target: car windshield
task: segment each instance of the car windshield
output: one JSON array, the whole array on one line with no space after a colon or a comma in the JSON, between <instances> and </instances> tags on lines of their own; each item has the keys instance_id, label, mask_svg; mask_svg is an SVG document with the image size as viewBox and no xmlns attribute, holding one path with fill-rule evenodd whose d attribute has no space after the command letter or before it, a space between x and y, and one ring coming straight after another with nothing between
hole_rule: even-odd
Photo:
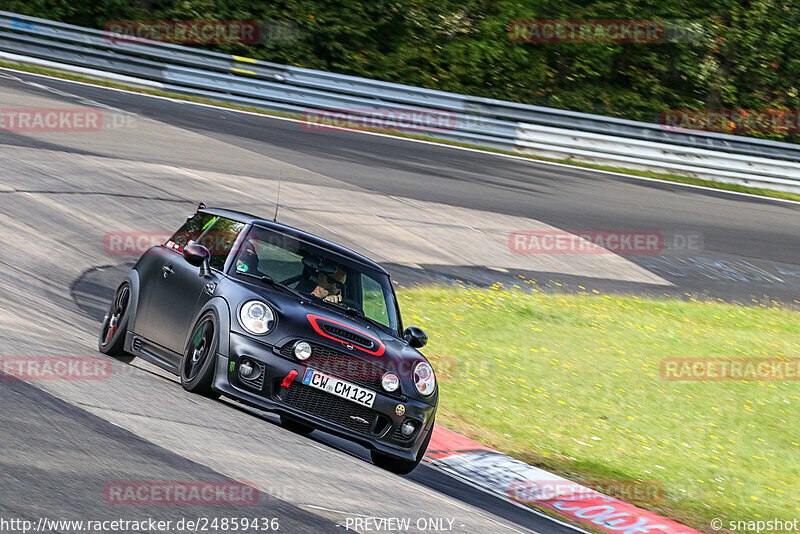
<instances>
[{"instance_id":1,"label":"car windshield","mask_svg":"<svg viewBox=\"0 0 800 534\"><path fill-rule=\"evenodd\" d=\"M393 290L388 276L369 267L308 242L286 234L254 226L242 241L230 270L256 276L266 276L299 292L351 311L363 316L394 332L399 332L399 322Z\"/></svg>"}]
</instances>

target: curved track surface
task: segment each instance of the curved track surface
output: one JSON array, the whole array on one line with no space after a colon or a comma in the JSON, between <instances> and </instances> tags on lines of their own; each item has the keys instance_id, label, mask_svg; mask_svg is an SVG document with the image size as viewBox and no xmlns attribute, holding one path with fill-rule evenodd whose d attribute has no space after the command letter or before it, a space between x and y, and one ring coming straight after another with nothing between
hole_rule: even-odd
<instances>
[{"instance_id":1,"label":"curved track surface","mask_svg":"<svg viewBox=\"0 0 800 534\"><path fill-rule=\"evenodd\" d=\"M199 202L265 214L273 211L278 177L282 180L279 220L349 245L388 265L400 284L421 281L519 282L521 276L543 288L703 295L741 301L776 299L789 302L800 298L800 223L798 205L616 176L363 133L305 129L301 123L227 111L6 71L0 72L0 108L90 107L102 110L105 124L101 132L0 132L0 251L0 356L95 356L97 326L118 280L136 256L114 247L109 232L170 233ZM137 360L128 365L115 361L107 381L0 382L1 422L9 446L1 461L5 482L0 490L0 517L91 519L196 516L206 514L280 517L283 532L340 531L350 517L440 518L456 532L566 532L572 529L490 497L422 465L409 478L390 475L364 461L364 452L317 432L309 440L280 428L271 417L228 402L216 402L186 394L172 377ZM515 230L644 230L699 237L694 247L641 256L513 254L508 247L508 235ZM111 506L103 501L103 485L119 480L182 481L242 480L257 483L263 498L246 510Z\"/></svg>"}]
</instances>

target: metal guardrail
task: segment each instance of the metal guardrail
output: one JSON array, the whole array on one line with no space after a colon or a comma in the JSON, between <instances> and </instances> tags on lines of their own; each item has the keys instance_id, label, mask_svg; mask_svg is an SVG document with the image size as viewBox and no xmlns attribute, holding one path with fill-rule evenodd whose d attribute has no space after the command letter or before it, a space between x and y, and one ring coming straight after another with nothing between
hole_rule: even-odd
<instances>
[{"instance_id":1,"label":"metal guardrail","mask_svg":"<svg viewBox=\"0 0 800 534\"><path fill-rule=\"evenodd\" d=\"M659 125L464 95L273 63L168 43L117 41L107 32L0 11L0 51L27 57L157 82L167 90L276 111L298 114L310 109L335 111L348 110L351 114L368 116L375 109L411 112L423 109L448 112L453 120L444 128L434 127L419 133L436 138L529 153L610 163L624 167L641 168L645 160L655 163L643 167L713 179L782 187L786 181L799 192L800 145L701 131L667 131ZM783 166L764 163L769 159L785 161Z\"/></svg>"},{"instance_id":2,"label":"metal guardrail","mask_svg":"<svg viewBox=\"0 0 800 534\"><path fill-rule=\"evenodd\" d=\"M516 134L516 123L462 112L465 106L449 106L441 99L426 98L422 103L413 94L418 88L276 64L194 48L165 43L137 43L115 40L106 32L0 11L0 51L157 81L168 90L277 111L296 113L314 109L335 111L345 109L356 115L367 115L370 108L412 112L423 108L450 111L453 122L446 128L431 128L421 132L432 137L511 150Z\"/></svg>"},{"instance_id":3,"label":"metal guardrail","mask_svg":"<svg viewBox=\"0 0 800 534\"><path fill-rule=\"evenodd\" d=\"M555 128L527 125L520 125L516 147L519 152L558 159L562 159L656 172L686 175L708 180L754 186L776 190L800 193L800 166L795 162L659 143Z\"/></svg>"}]
</instances>

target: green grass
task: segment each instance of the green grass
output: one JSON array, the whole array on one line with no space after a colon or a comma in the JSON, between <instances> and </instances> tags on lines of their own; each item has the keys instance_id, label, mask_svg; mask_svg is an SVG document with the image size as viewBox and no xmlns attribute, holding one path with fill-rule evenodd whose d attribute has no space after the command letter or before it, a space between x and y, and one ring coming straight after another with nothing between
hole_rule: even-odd
<instances>
[{"instance_id":1,"label":"green grass","mask_svg":"<svg viewBox=\"0 0 800 534\"><path fill-rule=\"evenodd\" d=\"M604 480L654 481L664 489L660 501L640 505L706 532L711 519L797 518L800 507L800 461L800 441L796 423L800 406L800 384L796 381L719 381L689 382L663 381L658 363L664 358L705 357L732 358L797 357L800 344L800 312L776 307L743 307L712 302L640 299L633 297L551 294L515 290L418 287L400 291L399 297L406 324L424 327L431 340L425 351L439 371L441 398L438 423L518 458L579 481Z\"/></svg>"},{"instance_id":2,"label":"green grass","mask_svg":"<svg viewBox=\"0 0 800 534\"><path fill-rule=\"evenodd\" d=\"M542 157L464 143L436 139L429 136L368 128L351 128L355 129L433 142L441 144L516 156L534 160L551 162L630 175L708 187L723 190L753 194L768 197L800 201L800 194L759 188L736 184L731 184L672 174L659 173L581 162L568 159L558 159ZM42 74L54 77L147 94L212 105L225 108L252 112L269 116L286 117L300 119L298 115L265 110L260 108L238 105L210 99L190 96L144 87L120 83L48 68L10 61L0 61L0 66L27 72Z\"/></svg>"}]
</instances>

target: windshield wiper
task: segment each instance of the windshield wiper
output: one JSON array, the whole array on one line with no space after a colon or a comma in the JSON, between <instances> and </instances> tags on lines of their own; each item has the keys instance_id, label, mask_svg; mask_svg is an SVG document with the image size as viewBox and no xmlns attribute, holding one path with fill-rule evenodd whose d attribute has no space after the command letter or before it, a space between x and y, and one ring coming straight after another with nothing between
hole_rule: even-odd
<instances>
[{"instance_id":1,"label":"windshield wiper","mask_svg":"<svg viewBox=\"0 0 800 534\"><path fill-rule=\"evenodd\" d=\"M288 286L279 282L267 275L256 275L251 273L239 271L234 271L239 275L250 277L259 280L264 283L273 287L279 288L303 300L308 300L307 296Z\"/></svg>"}]
</instances>

